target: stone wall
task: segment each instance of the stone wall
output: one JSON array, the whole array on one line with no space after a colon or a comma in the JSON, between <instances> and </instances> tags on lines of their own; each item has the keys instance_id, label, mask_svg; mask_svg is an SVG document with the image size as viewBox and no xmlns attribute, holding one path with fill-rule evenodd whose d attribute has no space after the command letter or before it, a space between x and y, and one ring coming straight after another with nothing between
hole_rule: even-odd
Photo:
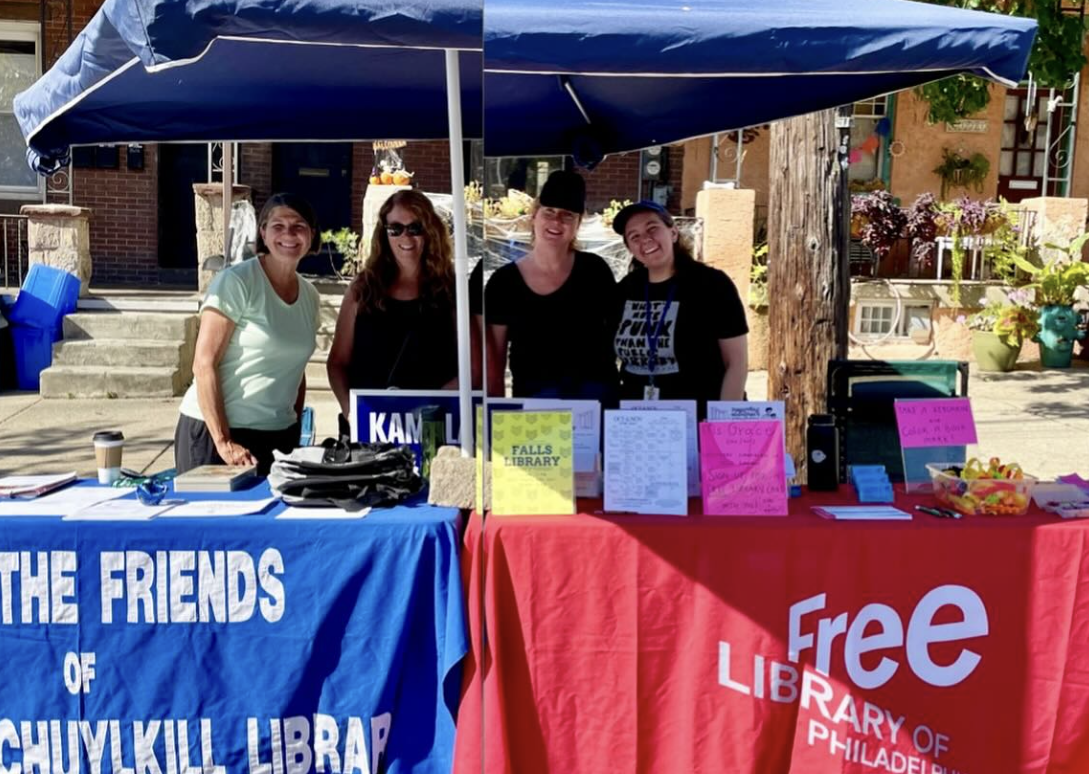
<instances>
[{"instance_id":1,"label":"stone wall","mask_svg":"<svg viewBox=\"0 0 1089 774\"><path fill-rule=\"evenodd\" d=\"M89 222L92 213L86 209L64 205L24 205L20 212L27 217L28 264L32 265L40 263L64 270L80 278L80 296L86 295L92 273L91 246Z\"/></svg>"}]
</instances>

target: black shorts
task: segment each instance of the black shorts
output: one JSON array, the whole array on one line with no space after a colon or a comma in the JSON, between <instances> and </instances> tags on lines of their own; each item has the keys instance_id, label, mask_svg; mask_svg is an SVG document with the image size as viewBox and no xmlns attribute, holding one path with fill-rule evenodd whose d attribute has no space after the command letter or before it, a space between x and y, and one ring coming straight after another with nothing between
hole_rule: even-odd
<instances>
[{"instance_id":1,"label":"black shorts","mask_svg":"<svg viewBox=\"0 0 1089 774\"><path fill-rule=\"evenodd\" d=\"M218 452L205 422L181 414L175 432L175 469L180 474L202 465L215 464L225 464ZM249 450L257 460L257 473L262 476L267 476L273 460L273 450L289 453L300 444L301 424L297 422L288 428L274 431L240 428L230 428L231 439Z\"/></svg>"}]
</instances>

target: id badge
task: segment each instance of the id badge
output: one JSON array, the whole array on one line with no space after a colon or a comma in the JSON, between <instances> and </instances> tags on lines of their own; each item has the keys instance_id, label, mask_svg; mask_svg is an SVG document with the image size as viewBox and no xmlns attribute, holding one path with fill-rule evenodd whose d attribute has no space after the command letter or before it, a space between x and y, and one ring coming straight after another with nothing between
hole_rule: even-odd
<instances>
[{"instance_id":1,"label":"id badge","mask_svg":"<svg viewBox=\"0 0 1089 774\"><path fill-rule=\"evenodd\" d=\"M646 385L644 388L644 400L655 401L659 399L659 388L652 385Z\"/></svg>"}]
</instances>

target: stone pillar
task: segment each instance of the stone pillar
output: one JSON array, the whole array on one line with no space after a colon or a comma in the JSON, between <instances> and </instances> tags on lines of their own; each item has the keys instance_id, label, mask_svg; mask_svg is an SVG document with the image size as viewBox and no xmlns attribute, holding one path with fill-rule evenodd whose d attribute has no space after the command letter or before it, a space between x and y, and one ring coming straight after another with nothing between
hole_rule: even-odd
<instances>
[{"instance_id":1,"label":"stone pillar","mask_svg":"<svg viewBox=\"0 0 1089 774\"><path fill-rule=\"evenodd\" d=\"M20 210L21 214L27 217L28 265L39 263L62 269L80 278L80 297L86 296L92 273L89 230L90 209L64 205L23 205Z\"/></svg>"},{"instance_id":2,"label":"stone pillar","mask_svg":"<svg viewBox=\"0 0 1089 774\"><path fill-rule=\"evenodd\" d=\"M1053 251L1043 249L1043 245L1050 243L1064 245L1070 242L1084 231L1086 227L1088 201L1084 199L1057 197L1035 197L1022 200L1019 206L1036 214L1032 232L1036 243L1041 246L1041 256L1048 261L1053 260L1056 256Z\"/></svg>"},{"instance_id":3,"label":"stone pillar","mask_svg":"<svg viewBox=\"0 0 1089 774\"><path fill-rule=\"evenodd\" d=\"M723 271L732 279L738 290L743 303L747 303L752 261L755 190L712 188L699 191L696 200L696 214L703 220L703 262Z\"/></svg>"},{"instance_id":4,"label":"stone pillar","mask_svg":"<svg viewBox=\"0 0 1089 774\"><path fill-rule=\"evenodd\" d=\"M211 256L222 256L224 242L222 208L223 208L222 183L202 183L193 185L195 204L195 220L197 243L197 263L200 294L204 294L215 272L203 270L204 261ZM232 191L232 201L252 201L252 188L244 185L234 185Z\"/></svg>"}]
</instances>

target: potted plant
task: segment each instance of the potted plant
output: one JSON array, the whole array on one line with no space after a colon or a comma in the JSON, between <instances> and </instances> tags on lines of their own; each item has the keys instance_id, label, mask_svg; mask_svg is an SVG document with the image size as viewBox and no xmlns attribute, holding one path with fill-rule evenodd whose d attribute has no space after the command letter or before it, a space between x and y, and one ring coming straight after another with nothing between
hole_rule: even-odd
<instances>
[{"instance_id":1,"label":"potted plant","mask_svg":"<svg viewBox=\"0 0 1089 774\"><path fill-rule=\"evenodd\" d=\"M852 196L852 237L857 233L862 242L880 258L887 256L892 247L902 236L907 219L895 198L887 191L882 190Z\"/></svg>"},{"instance_id":2,"label":"potted plant","mask_svg":"<svg viewBox=\"0 0 1089 774\"><path fill-rule=\"evenodd\" d=\"M1006 372L1012 370L1016 363L1025 340L1033 339L1039 331L1036 312L1028 303L1026 291L1021 290L1008 293L1006 301L993 301L981 310L967 318L967 326L973 331L972 346L974 358L980 370Z\"/></svg>"},{"instance_id":3,"label":"potted plant","mask_svg":"<svg viewBox=\"0 0 1089 774\"><path fill-rule=\"evenodd\" d=\"M941 198L945 200L947 192L950 188L973 188L978 194L983 191L983 183L990 171L990 161L981 153L975 153L968 157L944 147L942 153L943 161L932 171L941 179Z\"/></svg>"},{"instance_id":4,"label":"potted plant","mask_svg":"<svg viewBox=\"0 0 1089 774\"><path fill-rule=\"evenodd\" d=\"M1058 256L1037 266L1027 262L1018 262L1018 266L1032 276L1031 288L1035 291L1034 302L1039 311L1040 332L1033 339L1040 343L1041 365L1050 368L1070 368L1074 341L1085 338L1087 331L1079 329L1079 319L1073 308L1075 293L1079 287L1089 286L1089 265L1081 261L1082 249L1089 239L1089 233L1083 233L1067 245L1045 244L1046 249L1059 252Z\"/></svg>"}]
</instances>

